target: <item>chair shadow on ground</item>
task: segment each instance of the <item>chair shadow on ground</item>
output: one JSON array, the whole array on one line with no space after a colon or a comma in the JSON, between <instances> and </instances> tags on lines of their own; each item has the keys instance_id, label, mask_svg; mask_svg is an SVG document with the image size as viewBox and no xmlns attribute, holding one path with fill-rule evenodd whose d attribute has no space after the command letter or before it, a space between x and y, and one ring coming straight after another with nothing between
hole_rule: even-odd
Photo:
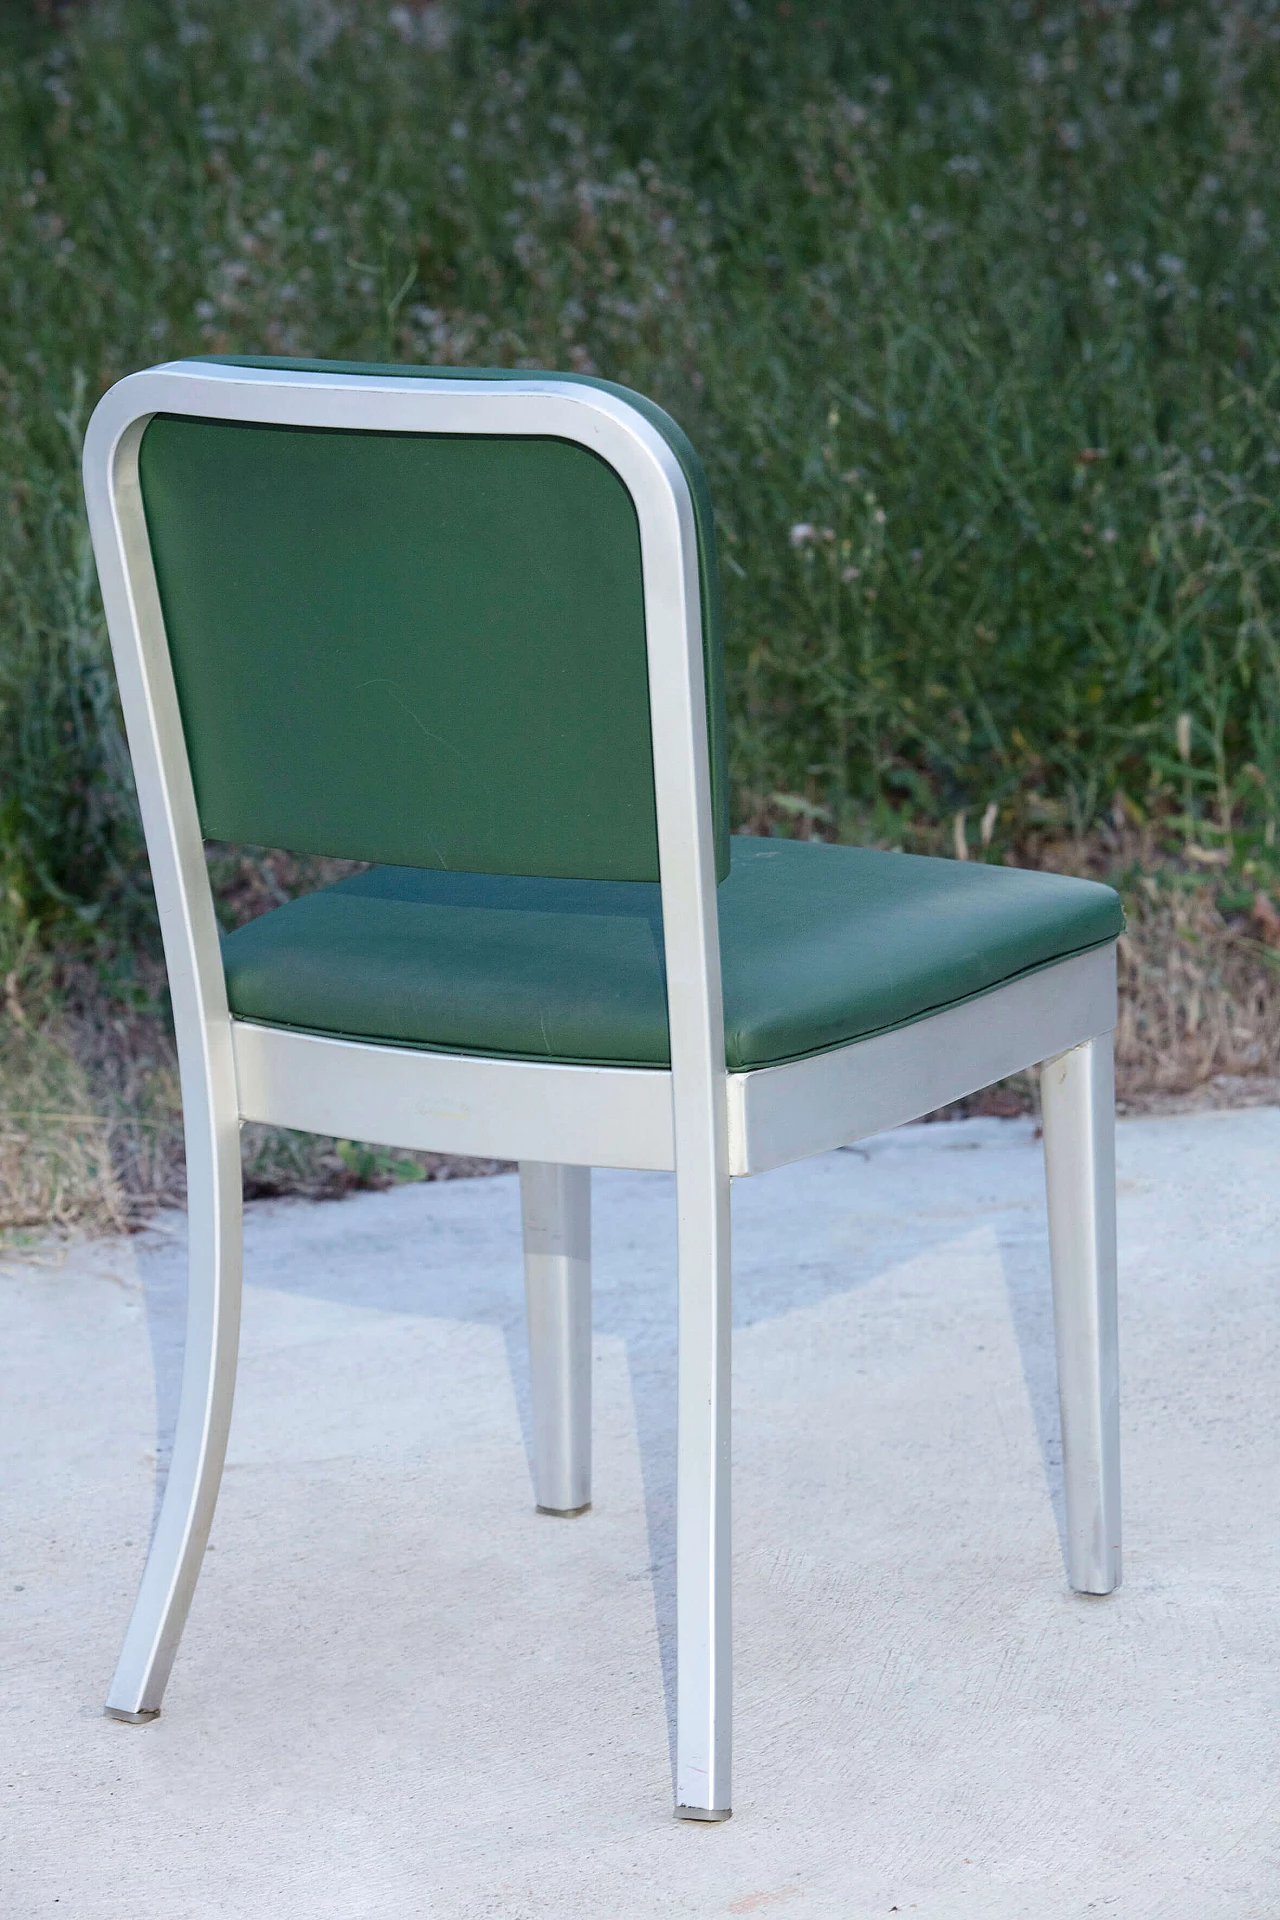
<instances>
[{"instance_id":1,"label":"chair shadow on ground","mask_svg":"<svg viewBox=\"0 0 1280 1920\"><path fill-rule=\"evenodd\" d=\"M675 1704L675 1548L676 1308L674 1180L667 1174L596 1174L593 1196L593 1307L595 1332L619 1339L625 1346L641 1464L655 1621L674 1766ZM258 1207L247 1208L246 1282L329 1302L492 1327L502 1334L527 1457L531 1462L532 1428L517 1179L501 1176L468 1183L463 1231L417 1237L419 1262L360 1259L335 1270L311 1271L296 1257L263 1270ZM796 1207L795 1257L782 1269L776 1256L777 1204L786 1212L789 1169L734 1184L734 1325L738 1328L777 1319L864 1288L884 1272L956 1239L955 1214L903 1209L845 1266L812 1231L813 1211ZM1043 1206L1028 1205L1025 1160L1004 1203L985 1201L981 1218L996 1229L1008 1307L1060 1544L1065 1551L1065 1515L1047 1239ZM154 1514L158 1514L179 1400L185 1313L185 1241L180 1229L143 1246L139 1263L146 1302L156 1388L157 1470ZM872 1194L877 1162L893 1135L810 1162L832 1181L845 1208ZM955 1146L1038 1152L1029 1123L970 1122ZM356 1204L385 1211L362 1222L371 1241L386 1241L397 1200L370 1196ZM325 1202L311 1214L311 1225L341 1231L352 1216ZM771 1215L773 1255L755 1251L756 1224ZM487 1243L483 1259L459 1259L469 1237ZM276 1215L310 1202L269 1202ZM511 1498L532 1500L532 1477Z\"/></svg>"}]
</instances>

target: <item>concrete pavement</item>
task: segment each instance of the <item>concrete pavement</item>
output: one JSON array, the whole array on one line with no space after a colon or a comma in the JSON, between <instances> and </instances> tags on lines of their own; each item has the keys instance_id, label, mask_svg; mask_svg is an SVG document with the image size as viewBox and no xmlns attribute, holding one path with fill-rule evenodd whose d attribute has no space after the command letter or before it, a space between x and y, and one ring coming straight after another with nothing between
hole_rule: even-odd
<instances>
[{"instance_id":1,"label":"concrete pavement","mask_svg":"<svg viewBox=\"0 0 1280 1920\"><path fill-rule=\"evenodd\" d=\"M210 1553L160 1721L137 1729L104 1720L100 1706L142 1563L181 1361L182 1219L134 1240L91 1243L0 1275L5 1387L0 1914L97 1920L447 1920L761 1915L848 1920L898 1911L938 1920L1273 1920L1280 1912L1280 1241L1276 1238L1280 1110L1123 1121L1119 1139L1126 1585L1108 1600L1066 1591L1040 1156L1029 1122L980 1121L915 1128L735 1187L737 1748L734 1820L721 1828L674 1823L670 1814L674 1216L666 1177L596 1175L596 1506L580 1521L536 1517L529 1484L517 1185L512 1177L400 1189L325 1206L279 1201L249 1208L243 1357L230 1457Z\"/></svg>"}]
</instances>

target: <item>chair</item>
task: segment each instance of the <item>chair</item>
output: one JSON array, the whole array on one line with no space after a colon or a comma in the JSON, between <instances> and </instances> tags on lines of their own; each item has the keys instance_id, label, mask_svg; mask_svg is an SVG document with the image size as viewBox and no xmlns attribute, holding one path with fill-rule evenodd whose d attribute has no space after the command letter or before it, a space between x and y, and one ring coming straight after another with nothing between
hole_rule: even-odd
<instances>
[{"instance_id":1,"label":"chair","mask_svg":"<svg viewBox=\"0 0 1280 1920\"><path fill-rule=\"evenodd\" d=\"M729 838L718 580L711 506L696 455L672 420L640 395L579 376L245 359L175 362L124 378L98 404L84 446L88 509L164 936L181 1071L189 1180L190 1286L181 1404L167 1488L106 1711L129 1722L157 1715L211 1526L230 1419L238 1340L242 1212L238 1130L242 1120L520 1162L533 1396L535 1501L550 1514L581 1514L590 1504L590 1166L675 1170L678 1201L677 1684L676 1814L711 1821L730 1813L730 1181L868 1136L1040 1062L1071 1586L1095 1594L1115 1588L1120 1570L1111 1040L1120 903L1108 888L1059 876L785 840ZM370 867L219 939L202 844L205 837L347 857Z\"/></svg>"}]
</instances>

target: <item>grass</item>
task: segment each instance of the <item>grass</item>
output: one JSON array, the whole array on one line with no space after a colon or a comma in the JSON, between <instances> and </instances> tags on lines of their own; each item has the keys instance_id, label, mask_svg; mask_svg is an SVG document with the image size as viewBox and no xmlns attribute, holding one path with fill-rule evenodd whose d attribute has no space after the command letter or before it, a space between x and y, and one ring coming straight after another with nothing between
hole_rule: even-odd
<instances>
[{"instance_id":1,"label":"grass","mask_svg":"<svg viewBox=\"0 0 1280 1920\"><path fill-rule=\"evenodd\" d=\"M735 813L743 824L985 858L1109 862L1134 904L1134 1085L1273 1067L1270 903L1280 808L1280 387L1277 383L1280 254L1271 233L1280 182L1280 8L1272 0L1082 4L697 0L338 4L336 0L89 0L43 18L9 0L0 33L0 969L33 1004L62 1007L62 1046L109 1132L128 1193L173 1180L135 1144L169 1110L154 921L77 487L78 440L97 393L126 370L185 352L219 350L582 368L645 388L677 414L703 451L718 505L726 593ZM49 1076L48 1112L76 1109L13 1030L4 1109L26 1112L32 1074ZM130 1084L85 1037L115 1020L149 1067ZM100 1131L73 1133L86 1166L100 1166Z\"/></svg>"}]
</instances>

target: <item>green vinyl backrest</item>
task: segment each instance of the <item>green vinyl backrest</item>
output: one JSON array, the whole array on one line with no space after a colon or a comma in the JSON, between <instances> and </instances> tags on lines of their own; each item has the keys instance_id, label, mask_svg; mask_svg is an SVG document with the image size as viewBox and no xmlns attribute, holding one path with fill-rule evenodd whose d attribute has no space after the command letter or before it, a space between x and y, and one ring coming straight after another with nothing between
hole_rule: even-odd
<instances>
[{"instance_id":1,"label":"green vinyl backrest","mask_svg":"<svg viewBox=\"0 0 1280 1920\"><path fill-rule=\"evenodd\" d=\"M565 439L341 431L155 415L142 436L138 471L203 835L408 867L652 882L658 865L639 531L632 500L618 474L590 450ZM691 484L698 538L718 878L729 870L723 671L714 529L705 479L693 449L672 420L640 395L578 376L245 358L219 364L351 374L566 381L621 395L664 434Z\"/></svg>"}]
</instances>

